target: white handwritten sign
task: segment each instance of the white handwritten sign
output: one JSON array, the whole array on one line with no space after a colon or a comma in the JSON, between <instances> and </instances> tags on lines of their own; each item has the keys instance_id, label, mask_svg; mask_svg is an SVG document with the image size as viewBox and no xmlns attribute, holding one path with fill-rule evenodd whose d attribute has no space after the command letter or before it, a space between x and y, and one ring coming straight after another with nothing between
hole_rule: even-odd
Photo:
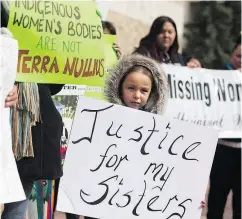
<instances>
[{"instance_id":1,"label":"white handwritten sign","mask_svg":"<svg viewBox=\"0 0 242 219\"><path fill-rule=\"evenodd\" d=\"M18 201L25 199L25 195L22 187L13 154L12 149L12 142L10 122L9 109L4 107L5 103L5 99L8 93L13 87L16 74L18 51L18 45L17 41L8 37L0 35L0 73L0 204L3 203ZM1 32L3 31L1 28Z\"/></svg>"},{"instance_id":2,"label":"white handwritten sign","mask_svg":"<svg viewBox=\"0 0 242 219\"><path fill-rule=\"evenodd\" d=\"M212 129L187 123L177 120L173 120L156 115L100 101L81 97L79 100L74 120L64 167L64 175L61 180L59 191L57 210L100 218L134 219L138 216L142 219L152 218L156 219L176 217L188 219L199 218L201 213L200 204L204 197L217 140L218 132Z\"/></svg>"},{"instance_id":3,"label":"white handwritten sign","mask_svg":"<svg viewBox=\"0 0 242 219\"><path fill-rule=\"evenodd\" d=\"M166 112L166 115L170 117L200 125L213 127L220 130L220 137L242 137L242 119L241 115L242 73L238 71L224 70L213 70L198 68L193 69L185 67L163 64L162 66L167 75L169 85L170 95Z\"/></svg>"}]
</instances>

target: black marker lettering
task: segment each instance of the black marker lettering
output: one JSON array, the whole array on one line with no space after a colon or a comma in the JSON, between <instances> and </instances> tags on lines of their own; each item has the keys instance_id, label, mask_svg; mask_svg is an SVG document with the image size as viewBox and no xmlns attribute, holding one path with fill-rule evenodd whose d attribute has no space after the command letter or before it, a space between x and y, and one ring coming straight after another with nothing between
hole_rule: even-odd
<instances>
[{"instance_id":1,"label":"black marker lettering","mask_svg":"<svg viewBox=\"0 0 242 219\"><path fill-rule=\"evenodd\" d=\"M116 175L114 176L113 176L105 180L98 184L99 185L101 185L105 187L106 189L103 195L98 199L94 201L90 202L84 199L83 195L88 196L89 196L91 195L86 193L82 190L80 190L80 196L82 200L86 203L90 205L97 205L101 203L105 200L107 196L109 191L109 186L105 183L108 181L115 178L117 182L118 176Z\"/></svg>"},{"instance_id":2,"label":"black marker lettering","mask_svg":"<svg viewBox=\"0 0 242 219\"><path fill-rule=\"evenodd\" d=\"M183 208L183 212L182 215L178 213L177 212L170 215L167 219L168 219L174 216L178 216L179 218L183 218L184 215L186 211L186 208L183 204L188 201L192 202L192 200L190 199L186 199L186 200L179 204L178 206Z\"/></svg>"},{"instance_id":3,"label":"black marker lettering","mask_svg":"<svg viewBox=\"0 0 242 219\"><path fill-rule=\"evenodd\" d=\"M173 142L170 147L168 151L170 153L168 154L174 155L178 155L175 153L173 153L172 148L175 142L180 138L184 139L183 138L185 137L182 135L178 137L173 141Z\"/></svg>"},{"instance_id":4,"label":"black marker lettering","mask_svg":"<svg viewBox=\"0 0 242 219\"><path fill-rule=\"evenodd\" d=\"M182 156L183 159L185 160L194 161L198 161L198 159L194 158L188 158L187 159L186 154L188 154L194 150L200 145L201 145L201 142L196 142L192 144L184 151L184 152ZM189 148L194 147L191 149Z\"/></svg>"},{"instance_id":5,"label":"black marker lettering","mask_svg":"<svg viewBox=\"0 0 242 219\"><path fill-rule=\"evenodd\" d=\"M119 208L123 208L129 205L131 201L131 196L128 194L130 193L134 192L132 191L134 190L130 191L124 194L124 195L122 196L127 197L128 200L126 204L122 206L120 204L116 203L116 204Z\"/></svg>"},{"instance_id":6,"label":"black marker lettering","mask_svg":"<svg viewBox=\"0 0 242 219\"><path fill-rule=\"evenodd\" d=\"M147 130L152 133L150 133L150 134L144 143L141 148L141 154L146 155L150 154L149 153L145 151L145 148L147 143L153 134L155 132L159 132L159 130L155 130L156 124L155 118L153 116L154 126L153 124L153 129L151 130Z\"/></svg>"},{"instance_id":7,"label":"black marker lettering","mask_svg":"<svg viewBox=\"0 0 242 219\"><path fill-rule=\"evenodd\" d=\"M109 205L113 205L112 202L113 198L116 196L119 191L119 188L111 198L108 203Z\"/></svg>"},{"instance_id":8,"label":"black marker lettering","mask_svg":"<svg viewBox=\"0 0 242 219\"><path fill-rule=\"evenodd\" d=\"M158 147L158 149L161 149L163 147L161 145L166 138L167 138L168 133L167 131L165 136L161 141ZM166 129L171 129L170 124L169 122L166 127Z\"/></svg>"},{"instance_id":9,"label":"black marker lettering","mask_svg":"<svg viewBox=\"0 0 242 219\"><path fill-rule=\"evenodd\" d=\"M111 135L110 131L113 125L113 120L112 123L108 130L107 130L106 134L109 136L117 136L115 137L120 138L122 137L118 135L118 133L120 129L123 125L121 124L117 130L116 133L112 134Z\"/></svg>"},{"instance_id":10,"label":"black marker lettering","mask_svg":"<svg viewBox=\"0 0 242 219\"><path fill-rule=\"evenodd\" d=\"M162 211L162 209L152 209L150 206L154 204L159 198L161 196L156 196L151 199L150 200L147 205L147 209L150 211L157 212L158 211Z\"/></svg>"},{"instance_id":11,"label":"black marker lettering","mask_svg":"<svg viewBox=\"0 0 242 219\"><path fill-rule=\"evenodd\" d=\"M143 126L140 127L134 130L135 132L139 133L139 137L137 139L133 138L131 138L127 141L131 141L132 140L138 142L142 139L142 134L139 130L143 128Z\"/></svg>"},{"instance_id":12,"label":"black marker lettering","mask_svg":"<svg viewBox=\"0 0 242 219\"><path fill-rule=\"evenodd\" d=\"M107 149L105 153L105 155L100 155L101 158L102 156L102 160L98 167L94 169L90 169L90 171L94 172L98 170L102 165L104 161L107 156L107 154L109 150L111 147L115 147L116 149L117 145L115 144L111 144L113 145L110 145Z\"/></svg>"},{"instance_id":13,"label":"black marker lettering","mask_svg":"<svg viewBox=\"0 0 242 219\"><path fill-rule=\"evenodd\" d=\"M115 172L116 170L120 165L123 160L129 161L127 156L126 154L123 158L121 155L121 157L118 164L117 165L114 170Z\"/></svg>"},{"instance_id":14,"label":"black marker lettering","mask_svg":"<svg viewBox=\"0 0 242 219\"><path fill-rule=\"evenodd\" d=\"M91 144L92 140L92 139L94 131L97 118L98 113L104 111L113 107L115 105L112 105L103 109L95 110L85 109L81 111L81 113L84 112L95 112L95 116L94 121L92 128L91 135L90 137L85 137L78 139L80 140L72 141L73 144L76 144L84 140L86 140L90 142Z\"/></svg>"},{"instance_id":15,"label":"black marker lettering","mask_svg":"<svg viewBox=\"0 0 242 219\"><path fill-rule=\"evenodd\" d=\"M140 195L141 197L139 201L135 207L134 208L132 212L134 214L132 215L139 216L138 212L137 214L137 209L145 195L146 189L146 181L144 180L145 187L142 195Z\"/></svg>"},{"instance_id":16,"label":"black marker lettering","mask_svg":"<svg viewBox=\"0 0 242 219\"><path fill-rule=\"evenodd\" d=\"M175 197L170 198L166 206L162 212L162 213L165 212L165 211L169 205L171 201L175 199L177 202L178 200L177 195L173 196Z\"/></svg>"}]
</instances>

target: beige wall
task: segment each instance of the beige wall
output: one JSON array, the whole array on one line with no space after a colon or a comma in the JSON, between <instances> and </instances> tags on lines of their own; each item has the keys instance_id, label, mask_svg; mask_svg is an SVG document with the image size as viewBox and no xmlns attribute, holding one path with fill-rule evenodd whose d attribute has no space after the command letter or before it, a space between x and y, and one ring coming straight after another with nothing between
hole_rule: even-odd
<instances>
[{"instance_id":1,"label":"beige wall","mask_svg":"<svg viewBox=\"0 0 242 219\"><path fill-rule=\"evenodd\" d=\"M117 29L118 35L118 42L121 48L124 53L128 53L132 51L138 44L141 38L145 36L149 30L150 27L155 18L159 16L164 15L171 17L176 23L178 31L178 39L181 46L183 39L184 25L184 21L187 20L188 9L189 7L189 2L183 1L120 1L111 1L95 0L98 4L104 20L107 20L113 22Z\"/></svg>"},{"instance_id":2,"label":"beige wall","mask_svg":"<svg viewBox=\"0 0 242 219\"><path fill-rule=\"evenodd\" d=\"M134 19L113 11L109 11L108 13L107 20L112 21L115 26L117 30L117 43L120 47L123 54L132 53L135 48L135 47L139 45L139 42L142 36L144 36L148 33L150 26L146 24L145 24L139 20Z\"/></svg>"}]
</instances>

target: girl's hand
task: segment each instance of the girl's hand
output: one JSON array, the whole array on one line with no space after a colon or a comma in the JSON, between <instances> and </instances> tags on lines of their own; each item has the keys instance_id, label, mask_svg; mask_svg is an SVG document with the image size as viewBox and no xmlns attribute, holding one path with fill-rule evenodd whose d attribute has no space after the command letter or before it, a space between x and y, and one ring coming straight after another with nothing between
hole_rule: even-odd
<instances>
[{"instance_id":1,"label":"girl's hand","mask_svg":"<svg viewBox=\"0 0 242 219\"><path fill-rule=\"evenodd\" d=\"M201 201L201 208L207 207L206 206L206 202L205 201Z\"/></svg>"},{"instance_id":2,"label":"girl's hand","mask_svg":"<svg viewBox=\"0 0 242 219\"><path fill-rule=\"evenodd\" d=\"M118 58L120 58L122 54L121 53L120 47L115 43L114 42L113 47L116 52L118 56Z\"/></svg>"},{"instance_id":3,"label":"girl's hand","mask_svg":"<svg viewBox=\"0 0 242 219\"><path fill-rule=\"evenodd\" d=\"M11 90L5 100L5 107L12 107L16 105L18 98L17 87L15 84L12 90Z\"/></svg>"},{"instance_id":4,"label":"girl's hand","mask_svg":"<svg viewBox=\"0 0 242 219\"><path fill-rule=\"evenodd\" d=\"M202 65L201 64L197 59L193 58L192 59L188 61L187 66L191 68L202 68Z\"/></svg>"}]
</instances>

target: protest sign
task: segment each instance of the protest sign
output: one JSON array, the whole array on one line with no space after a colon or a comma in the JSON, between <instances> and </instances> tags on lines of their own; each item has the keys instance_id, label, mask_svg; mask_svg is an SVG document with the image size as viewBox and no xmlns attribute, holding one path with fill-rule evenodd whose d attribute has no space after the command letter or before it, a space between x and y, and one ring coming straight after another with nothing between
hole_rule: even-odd
<instances>
[{"instance_id":1,"label":"protest sign","mask_svg":"<svg viewBox=\"0 0 242 219\"><path fill-rule=\"evenodd\" d=\"M167 75L169 86L170 96L165 115L174 118L200 125L213 127L220 130L220 137L241 137L242 129L241 131L242 124L241 111L242 75L240 71L222 70L212 70L200 68L193 69L185 67L163 64L162 67Z\"/></svg>"},{"instance_id":2,"label":"protest sign","mask_svg":"<svg viewBox=\"0 0 242 219\"><path fill-rule=\"evenodd\" d=\"M116 64L118 60L117 55L113 48L114 41L115 43L116 41L116 37L117 36L113 35L104 34L104 39L103 48L105 55L105 65L104 63L105 69L105 74L104 74L102 83L100 82L99 86L95 86L77 85L68 84L64 86L62 90L58 95L66 95L70 96L75 95L79 95L87 97L99 99L104 99L103 94L105 83L106 80L109 74L112 69Z\"/></svg>"},{"instance_id":3,"label":"protest sign","mask_svg":"<svg viewBox=\"0 0 242 219\"><path fill-rule=\"evenodd\" d=\"M6 203L18 201L25 199L25 195L23 189L19 176L12 149L12 136L10 122L10 108L5 108L5 99L14 86L14 82L16 74L17 57L18 49L18 42L6 35L0 35L0 92L0 203Z\"/></svg>"},{"instance_id":4,"label":"protest sign","mask_svg":"<svg viewBox=\"0 0 242 219\"><path fill-rule=\"evenodd\" d=\"M104 77L103 84L100 84L100 86L87 86L85 92L84 96L87 97L99 99L104 99L103 93L106 79L111 72L113 68L114 68L118 61L118 57L116 52L113 47L113 46L116 41L116 35L112 35L104 34L104 41L103 45L105 56L104 67L105 65L105 73Z\"/></svg>"},{"instance_id":5,"label":"protest sign","mask_svg":"<svg viewBox=\"0 0 242 219\"><path fill-rule=\"evenodd\" d=\"M72 128L64 169L64 175L60 182L57 210L67 212L104 219L109 218L121 219L126 218L130 219L139 217L141 219L153 218L155 219L176 217L188 219L193 218L199 218L201 214L200 202L204 199L207 184L217 141L218 132L213 129L163 117L156 115L100 101L82 97L79 100Z\"/></svg>"},{"instance_id":6,"label":"protest sign","mask_svg":"<svg viewBox=\"0 0 242 219\"><path fill-rule=\"evenodd\" d=\"M103 83L104 69L103 32L100 15L97 9L96 3L92 1L35 1L10 1L10 16L8 26L14 36L19 42L19 56L17 70L17 81L25 82L79 84L82 84L98 86Z\"/></svg>"}]
</instances>

